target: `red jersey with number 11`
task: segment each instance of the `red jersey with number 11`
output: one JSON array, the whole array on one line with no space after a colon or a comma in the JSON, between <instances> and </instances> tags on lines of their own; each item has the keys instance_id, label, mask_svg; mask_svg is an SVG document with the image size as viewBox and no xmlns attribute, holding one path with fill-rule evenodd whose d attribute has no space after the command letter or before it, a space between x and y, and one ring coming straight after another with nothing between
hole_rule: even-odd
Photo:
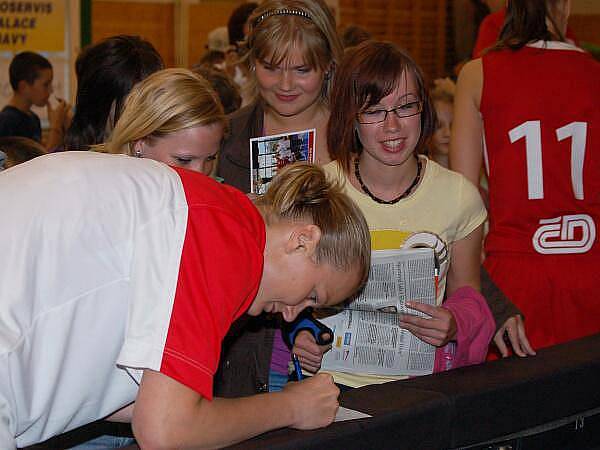
<instances>
[{"instance_id":1,"label":"red jersey with number 11","mask_svg":"<svg viewBox=\"0 0 600 450\"><path fill-rule=\"evenodd\" d=\"M597 230L600 214L600 157L595 154L600 141L600 64L589 55L576 47L563 42L537 42L516 51L507 50L491 52L482 57L484 80L481 107L485 132L486 161L489 177L490 207L490 229L486 242L486 252L491 256L498 253L554 255L579 255L589 257L598 256Z\"/></svg>"}]
</instances>

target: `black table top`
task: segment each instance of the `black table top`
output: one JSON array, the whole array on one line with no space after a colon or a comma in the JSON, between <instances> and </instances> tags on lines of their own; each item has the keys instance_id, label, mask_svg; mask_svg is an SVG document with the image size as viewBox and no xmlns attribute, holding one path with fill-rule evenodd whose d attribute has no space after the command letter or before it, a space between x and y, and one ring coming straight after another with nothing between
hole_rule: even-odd
<instances>
[{"instance_id":1,"label":"black table top","mask_svg":"<svg viewBox=\"0 0 600 450\"><path fill-rule=\"evenodd\" d=\"M514 357L437 374L355 389L342 393L340 400L342 406L368 413L374 417L335 423L324 429L305 431L286 429L270 432L231 447L233 449L362 449L369 448L386 449L432 449L464 447L519 432L600 407L600 334L540 350L535 357L522 358Z\"/></svg>"}]
</instances>

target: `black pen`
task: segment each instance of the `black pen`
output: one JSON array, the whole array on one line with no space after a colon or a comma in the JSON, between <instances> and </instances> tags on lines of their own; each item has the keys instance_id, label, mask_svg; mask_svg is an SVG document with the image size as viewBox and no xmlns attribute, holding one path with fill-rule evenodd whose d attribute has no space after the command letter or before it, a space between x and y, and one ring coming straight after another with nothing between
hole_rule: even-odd
<instances>
[{"instance_id":1,"label":"black pen","mask_svg":"<svg viewBox=\"0 0 600 450\"><path fill-rule=\"evenodd\" d=\"M302 370L297 356L295 355L297 354L292 354L292 358L296 374L297 381L301 381L303 379Z\"/></svg>"}]
</instances>

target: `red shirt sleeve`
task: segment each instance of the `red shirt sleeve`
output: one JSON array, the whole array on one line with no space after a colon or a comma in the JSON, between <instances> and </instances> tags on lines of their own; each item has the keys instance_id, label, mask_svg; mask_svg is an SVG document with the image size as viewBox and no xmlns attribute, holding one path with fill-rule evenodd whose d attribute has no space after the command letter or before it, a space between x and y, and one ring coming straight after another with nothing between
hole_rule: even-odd
<instances>
[{"instance_id":1,"label":"red shirt sleeve","mask_svg":"<svg viewBox=\"0 0 600 450\"><path fill-rule=\"evenodd\" d=\"M207 399L212 399L213 376L217 368L222 341L232 322L246 310L254 299L262 276L265 229L261 216L245 195L234 189L217 183L207 177L182 170L176 170L182 179L188 205L187 229L181 257L179 276L160 371L194 390Z\"/></svg>"}]
</instances>

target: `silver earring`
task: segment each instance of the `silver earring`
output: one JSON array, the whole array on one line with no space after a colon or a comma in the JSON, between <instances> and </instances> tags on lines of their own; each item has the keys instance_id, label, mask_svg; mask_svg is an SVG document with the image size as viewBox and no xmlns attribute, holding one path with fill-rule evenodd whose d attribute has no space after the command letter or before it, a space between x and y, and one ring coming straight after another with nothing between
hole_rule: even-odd
<instances>
[{"instance_id":1,"label":"silver earring","mask_svg":"<svg viewBox=\"0 0 600 450\"><path fill-rule=\"evenodd\" d=\"M138 148L136 148L136 143L132 142L129 142L128 144L129 150L129 154L132 154L133 152L133 156L140 158L142 157L142 154L140 149Z\"/></svg>"}]
</instances>

